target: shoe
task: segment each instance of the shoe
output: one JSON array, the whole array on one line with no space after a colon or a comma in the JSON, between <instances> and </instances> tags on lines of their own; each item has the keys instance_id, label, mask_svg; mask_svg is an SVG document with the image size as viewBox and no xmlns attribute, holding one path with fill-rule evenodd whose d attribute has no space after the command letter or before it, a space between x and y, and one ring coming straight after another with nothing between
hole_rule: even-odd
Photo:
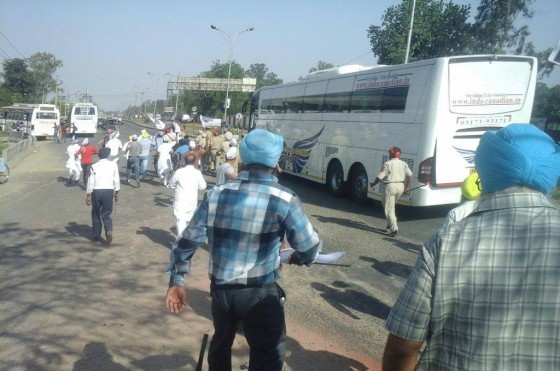
<instances>
[{"instance_id":1,"label":"shoe","mask_svg":"<svg viewBox=\"0 0 560 371\"><path fill-rule=\"evenodd\" d=\"M394 230L396 231L388 232L388 236L390 237L394 237L397 236L398 232L398 230Z\"/></svg>"},{"instance_id":2,"label":"shoe","mask_svg":"<svg viewBox=\"0 0 560 371\"><path fill-rule=\"evenodd\" d=\"M111 244L113 238L112 233L112 231L107 231L106 234L106 241L107 245Z\"/></svg>"}]
</instances>

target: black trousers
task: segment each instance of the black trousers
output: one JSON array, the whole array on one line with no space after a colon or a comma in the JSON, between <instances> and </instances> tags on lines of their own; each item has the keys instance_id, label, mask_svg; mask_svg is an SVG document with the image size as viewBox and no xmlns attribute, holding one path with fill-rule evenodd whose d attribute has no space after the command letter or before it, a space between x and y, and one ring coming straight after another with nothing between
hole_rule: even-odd
<instances>
[{"instance_id":1,"label":"black trousers","mask_svg":"<svg viewBox=\"0 0 560 371\"><path fill-rule=\"evenodd\" d=\"M100 237L103 225L105 232L113 230L113 226L111 216L113 209L113 189L95 189L92 193L92 223L93 237L98 238Z\"/></svg>"},{"instance_id":2,"label":"black trousers","mask_svg":"<svg viewBox=\"0 0 560 371\"><path fill-rule=\"evenodd\" d=\"M262 287L248 287L211 285L211 289L213 322L215 331L210 344L208 357L209 371L226 371L231 370L231 349L239 324L242 325L245 336L250 348L249 371L282 371L286 349L286 332L284 308L285 295L280 286L275 283Z\"/></svg>"}]
</instances>

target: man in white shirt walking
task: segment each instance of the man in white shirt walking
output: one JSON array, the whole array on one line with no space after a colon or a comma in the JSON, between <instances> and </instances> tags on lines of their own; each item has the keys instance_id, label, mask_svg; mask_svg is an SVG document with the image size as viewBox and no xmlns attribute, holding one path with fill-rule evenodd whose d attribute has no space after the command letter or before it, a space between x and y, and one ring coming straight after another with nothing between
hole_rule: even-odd
<instances>
[{"instance_id":1,"label":"man in white shirt walking","mask_svg":"<svg viewBox=\"0 0 560 371\"><path fill-rule=\"evenodd\" d=\"M190 154L185 157L185 166L177 170L174 174L170 182L170 187L175 189L174 210L174 215L176 219L177 235L179 238L191 219L197 207L198 195L198 191L206 189L207 185L200 170L196 169L194 165L196 159L194 155Z\"/></svg>"},{"instance_id":2,"label":"man in white shirt walking","mask_svg":"<svg viewBox=\"0 0 560 371\"><path fill-rule=\"evenodd\" d=\"M94 242L100 241L102 226L105 228L106 244L112 243L113 234L112 236L113 226L111 216L113 209L113 201L118 202L118 193L120 189L120 182L118 166L115 162L108 160L110 152L109 148L104 147L100 149L98 155L100 160L91 166L91 173L88 179L87 187L86 206L92 206L92 226L93 236L92 238Z\"/></svg>"}]
</instances>

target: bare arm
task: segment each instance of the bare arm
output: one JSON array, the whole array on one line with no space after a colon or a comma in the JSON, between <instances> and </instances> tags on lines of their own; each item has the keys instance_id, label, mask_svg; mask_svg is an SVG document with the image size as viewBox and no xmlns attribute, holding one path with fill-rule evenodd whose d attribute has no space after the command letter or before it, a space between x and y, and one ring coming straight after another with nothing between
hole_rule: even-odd
<instances>
[{"instance_id":1,"label":"bare arm","mask_svg":"<svg viewBox=\"0 0 560 371\"><path fill-rule=\"evenodd\" d=\"M423 342L419 341L413 341L401 338L393 334L389 334L384 352L382 370L385 371L411 371L415 370L420 352Z\"/></svg>"}]
</instances>

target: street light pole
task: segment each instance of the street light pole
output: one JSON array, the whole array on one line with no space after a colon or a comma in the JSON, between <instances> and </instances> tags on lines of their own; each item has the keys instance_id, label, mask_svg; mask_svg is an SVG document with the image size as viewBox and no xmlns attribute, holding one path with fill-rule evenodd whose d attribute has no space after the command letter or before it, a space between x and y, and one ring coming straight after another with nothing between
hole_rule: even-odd
<instances>
[{"instance_id":1,"label":"street light pole","mask_svg":"<svg viewBox=\"0 0 560 371\"><path fill-rule=\"evenodd\" d=\"M239 32L232 38L230 35L214 25L211 25L211 29L219 31L227 37L229 41L229 59L228 74L226 88L226 94L224 106L224 110L223 121L225 122L227 118L227 114L229 99L229 92L230 80L232 60L233 49L234 43L238 36L244 32L253 31L254 27L249 28Z\"/></svg>"},{"instance_id":2,"label":"street light pole","mask_svg":"<svg viewBox=\"0 0 560 371\"><path fill-rule=\"evenodd\" d=\"M158 89L159 81L162 77L171 75L169 74L171 73L166 73L156 78L156 95ZM154 100L154 120L156 120L156 113L157 99L157 95L156 98ZM150 72L147 73L155 77L156 75Z\"/></svg>"}]
</instances>

